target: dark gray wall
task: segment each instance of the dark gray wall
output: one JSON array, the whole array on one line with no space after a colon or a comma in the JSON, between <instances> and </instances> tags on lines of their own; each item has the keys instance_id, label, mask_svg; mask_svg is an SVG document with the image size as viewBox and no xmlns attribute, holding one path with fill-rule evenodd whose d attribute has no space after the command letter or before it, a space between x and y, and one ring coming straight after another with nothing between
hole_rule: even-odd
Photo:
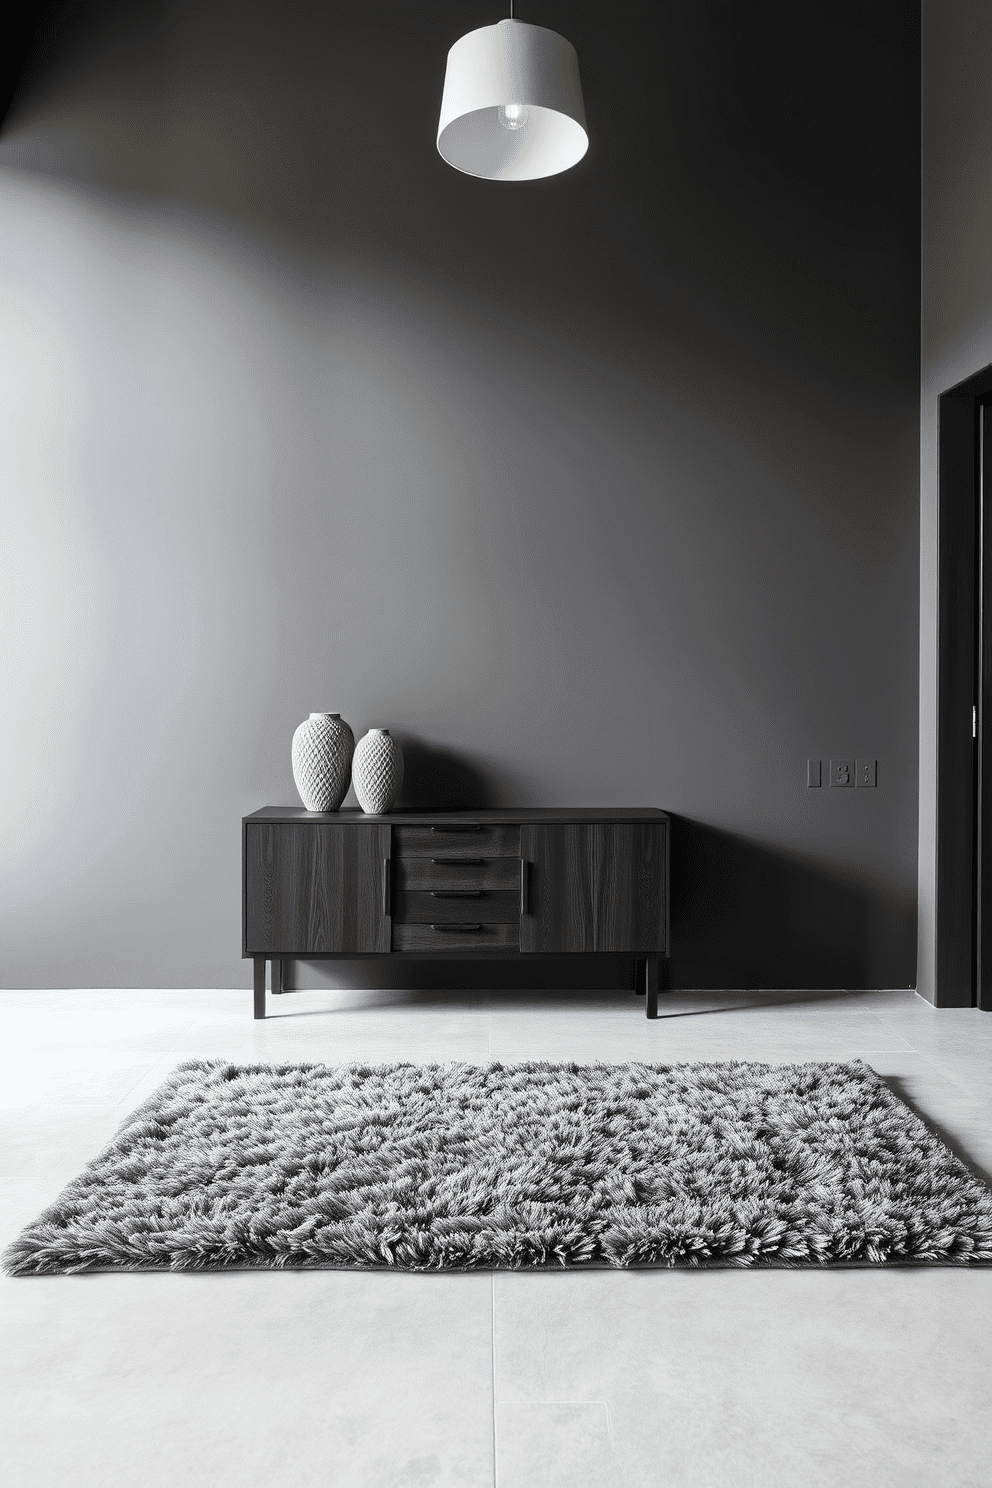
<instances>
[{"instance_id":1,"label":"dark gray wall","mask_svg":"<svg viewBox=\"0 0 992 1488\"><path fill-rule=\"evenodd\" d=\"M11 536L5 671L2 978L9 985L241 985L238 817L262 803L294 800L288 743L311 708L339 708L355 727L391 725L417 754L410 801L504 804L653 804L675 811L674 975L680 985L909 985L914 983L917 807L918 13L904 2L831 4L535 0L523 17L564 31L579 49L592 137L587 160L562 178L516 186L471 181L444 166L433 145L447 47L465 30L499 16L468 3L161 4L73 8L22 89L0 142L2 342L12 413L2 475ZM877 756L877 791L805 790L806 756Z\"/></svg>"},{"instance_id":2,"label":"dark gray wall","mask_svg":"<svg viewBox=\"0 0 992 1488\"><path fill-rule=\"evenodd\" d=\"M992 5L986 0L926 0L923 9L922 94L921 583L919 942L919 991L931 1000L935 998L933 912L935 888L936 768L936 634L937 400L940 394L992 362Z\"/></svg>"}]
</instances>

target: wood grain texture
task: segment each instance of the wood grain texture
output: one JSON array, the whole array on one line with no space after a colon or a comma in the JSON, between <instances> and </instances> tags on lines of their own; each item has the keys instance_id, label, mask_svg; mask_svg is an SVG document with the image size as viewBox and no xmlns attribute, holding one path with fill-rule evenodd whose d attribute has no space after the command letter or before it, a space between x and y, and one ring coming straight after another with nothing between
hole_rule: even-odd
<instances>
[{"instance_id":1,"label":"wood grain texture","mask_svg":"<svg viewBox=\"0 0 992 1488\"><path fill-rule=\"evenodd\" d=\"M426 952L440 956L469 952L482 955L501 952L516 953L518 948L518 925L514 924L480 924L477 930L458 928L452 931L438 931L428 924L394 924L392 936L393 950L397 952Z\"/></svg>"},{"instance_id":2,"label":"wood grain texture","mask_svg":"<svg viewBox=\"0 0 992 1488\"><path fill-rule=\"evenodd\" d=\"M520 950L529 953L606 953L667 954L667 823L596 824L533 823L521 828L521 852L529 867L528 911L520 921Z\"/></svg>"},{"instance_id":3,"label":"wood grain texture","mask_svg":"<svg viewBox=\"0 0 992 1488\"><path fill-rule=\"evenodd\" d=\"M390 856L390 826L368 823L361 827L312 821L305 824L247 822L245 840L245 954L304 956L308 954L388 952L390 948L390 921L383 911L383 860Z\"/></svg>"},{"instance_id":4,"label":"wood grain texture","mask_svg":"<svg viewBox=\"0 0 992 1488\"><path fill-rule=\"evenodd\" d=\"M397 892L393 918L396 924L408 923L465 922L481 921L493 924L516 924L519 919L519 889L507 891L494 891L480 890L470 891L473 897L436 897L431 892ZM445 889L438 892L446 896L458 891Z\"/></svg>"},{"instance_id":5,"label":"wood grain texture","mask_svg":"<svg viewBox=\"0 0 992 1488\"><path fill-rule=\"evenodd\" d=\"M375 816L367 815L357 808L345 808L333 813L312 813L299 806L282 807L266 806L245 817L244 821L370 824L389 824L397 826L444 824L516 824L534 822L668 822L668 814L657 808L508 808L437 812L403 811Z\"/></svg>"},{"instance_id":6,"label":"wood grain texture","mask_svg":"<svg viewBox=\"0 0 992 1488\"><path fill-rule=\"evenodd\" d=\"M395 883L399 890L518 890L520 871L518 858L496 858L479 862L473 859L440 862L427 858L400 858L395 865Z\"/></svg>"},{"instance_id":7,"label":"wood grain texture","mask_svg":"<svg viewBox=\"0 0 992 1488\"><path fill-rule=\"evenodd\" d=\"M615 813L536 811L447 814L398 822L357 813L309 813L293 808L267 808L244 819L244 954L271 959L395 954L415 958L514 958L520 953L554 956L600 952L641 957L667 953L668 817L653 809ZM433 832L431 825L451 825L453 818L480 831ZM395 920L384 909L384 890L392 883ZM460 890L482 890L478 898L436 897Z\"/></svg>"},{"instance_id":8,"label":"wood grain texture","mask_svg":"<svg viewBox=\"0 0 992 1488\"><path fill-rule=\"evenodd\" d=\"M520 827L487 823L451 823L439 818L439 830L426 826L398 826L393 829L396 857L401 859L413 856L425 857L440 856L451 858L504 857L518 858L520 853ZM462 825L479 825L479 831L444 830L445 826L455 827Z\"/></svg>"}]
</instances>

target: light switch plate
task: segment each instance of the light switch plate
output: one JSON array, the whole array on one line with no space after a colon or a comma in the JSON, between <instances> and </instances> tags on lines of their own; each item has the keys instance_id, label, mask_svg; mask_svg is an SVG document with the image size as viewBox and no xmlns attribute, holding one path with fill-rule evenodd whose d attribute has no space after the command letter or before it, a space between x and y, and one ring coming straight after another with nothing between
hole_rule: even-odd
<instances>
[{"instance_id":1,"label":"light switch plate","mask_svg":"<svg viewBox=\"0 0 992 1488\"><path fill-rule=\"evenodd\" d=\"M851 759L830 759L830 787L853 788L855 783L855 761Z\"/></svg>"},{"instance_id":2,"label":"light switch plate","mask_svg":"<svg viewBox=\"0 0 992 1488\"><path fill-rule=\"evenodd\" d=\"M822 762L818 759L807 759L807 786L810 788L817 788L822 786Z\"/></svg>"}]
</instances>

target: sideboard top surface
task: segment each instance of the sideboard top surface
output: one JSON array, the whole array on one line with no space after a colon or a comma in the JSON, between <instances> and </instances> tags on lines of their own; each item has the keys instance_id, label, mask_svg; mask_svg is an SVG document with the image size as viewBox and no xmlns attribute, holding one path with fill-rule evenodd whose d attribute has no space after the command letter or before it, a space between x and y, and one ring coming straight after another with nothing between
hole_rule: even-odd
<instances>
[{"instance_id":1,"label":"sideboard top surface","mask_svg":"<svg viewBox=\"0 0 992 1488\"><path fill-rule=\"evenodd\" d=\"M453 824L464 823L538 823L549 822L572 823L597 822L668 822L669 816L658 808L528 808L449 811L410 810L396 811L380 815L366 814L357 807L326 813L308 811L301 807L266 806L243 818L243 822L322 822L400 824L432 824L442 819Z\"/></svg>"}]
</instances>

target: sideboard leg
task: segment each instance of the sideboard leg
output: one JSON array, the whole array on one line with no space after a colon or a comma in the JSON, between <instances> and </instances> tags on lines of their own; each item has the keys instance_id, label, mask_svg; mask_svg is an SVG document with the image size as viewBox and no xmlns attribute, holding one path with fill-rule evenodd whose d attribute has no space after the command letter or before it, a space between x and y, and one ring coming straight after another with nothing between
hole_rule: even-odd
<instances>
[{"instance_id":1,"label":"sideboard leg","mask_svg":"<svg viewBox=\"0 0 992 1488\"><path fill-rule=\"evenodd\" d=\"M254 970L254 1018L257 1020L266 1018L266 958L262 956L255 956L253 960Z\"/></svg>"},{"instance_id":2,"label":"sideboard leg","mask_svg":"<svg viewBox=\"0 0 992 1488\"><path fill-rule=\"evenodd\" d=\"M280 995L284 992L283 977L283 960L278 958L270 960L271 972L271 992L276 995Z\"/></svg>"},{"instance_id":3,"label":"sideboard leg","mask_svg":"<svg viewBox=\"0 0 992 1488\"><path fill-rule=\"evenodd\" d=\"M646 1018L651 1019L657 1019L658 1013L659 962L657 957L649 957L645 964Z\"/></svg>"},{"instance_id":4,"label":"sideboard leg","mask_svg":"<svg viewBox=\"0 0 992 1488\"><path fill-rule=\"evenodd\" d=\"M646 989L646 961L639 959L634 961L634 991L635 995L641 996L645 995Z\"/></svg>"}]
</instances>

